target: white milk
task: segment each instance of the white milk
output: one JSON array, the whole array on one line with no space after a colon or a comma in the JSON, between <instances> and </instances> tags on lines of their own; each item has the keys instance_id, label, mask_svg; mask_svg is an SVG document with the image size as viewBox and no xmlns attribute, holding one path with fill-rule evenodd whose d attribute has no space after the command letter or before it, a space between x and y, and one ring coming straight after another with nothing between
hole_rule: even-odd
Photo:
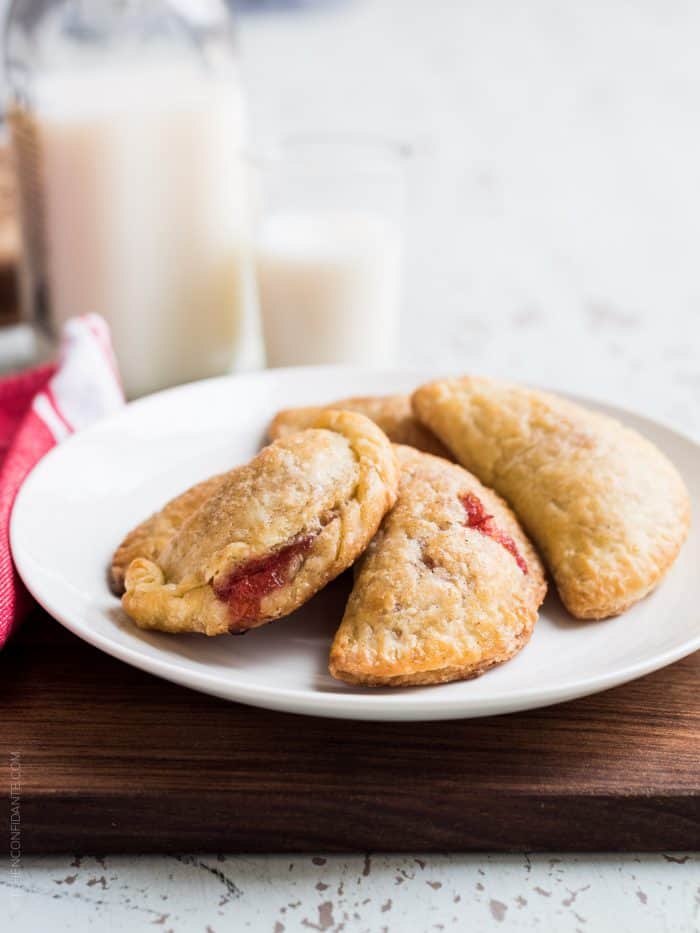
<instances>
[{"instance_id":1,"label":"white milk","mask_svg":"<svg viewBox=\"0 0 700 933\"><path fill-rule=\"evenodd\" d=\"M186 66L157 61L152 64L53 75L37 88L36 113L31 119L17 111L11 119L18 148L30 146L37 161L43 233L41 255L48 290L50 319L55 330L66 318L89 311L102 314L109 323L127 394L131 397L182 382L226 372L234 361L251 284L250 248L246 184L242 163L237 157L244 140L244 119L239 85L235 80L207 78Z\"/></svg>"},{"instance_id":2,"label":"white milk","mask_svg":"<svg viewBox=\"0 0 700 933\"><path fill-rule=\"evenodd\" d=\"M268 366L327 363L349 363L380 366L390 364L396 356L398 335L400 261L400 239L398 229L379 215L349 212L309 214L294 213L274 215L263 227L258 243L256 260L259 302Z\"/></svg>"}]
</instances>

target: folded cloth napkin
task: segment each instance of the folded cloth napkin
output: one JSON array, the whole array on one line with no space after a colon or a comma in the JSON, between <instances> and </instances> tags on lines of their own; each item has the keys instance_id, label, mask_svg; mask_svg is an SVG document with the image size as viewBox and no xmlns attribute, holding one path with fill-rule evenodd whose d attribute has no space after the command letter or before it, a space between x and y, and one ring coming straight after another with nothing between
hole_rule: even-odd
<instances>
[{"instance_id":1,"label":"folded cloth napkin","mask_svg":"<svg viewBox=\"0 0 700 933\"><path fill-rule=\"evenodd\" d=\"M58 362L0 380L0 648L30 607L31 601L13 566L9 542L10 516L18 490L33 467L49 450L76 431L122 406L124 398L107 326L97 315L86 315L66 322Z\"/></svg>"}]
</instances>

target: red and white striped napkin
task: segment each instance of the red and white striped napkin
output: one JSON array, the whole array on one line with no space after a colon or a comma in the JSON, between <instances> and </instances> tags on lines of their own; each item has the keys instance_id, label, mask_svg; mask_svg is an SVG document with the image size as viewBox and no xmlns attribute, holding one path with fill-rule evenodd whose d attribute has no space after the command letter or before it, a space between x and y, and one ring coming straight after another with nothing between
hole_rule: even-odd
<instances>
[{"instance_id":1,"label":"red and white striped napkin","mask_svg":"<svg viewBox=\"0 0 700 933\"><path fill-rule=\"evenodd\" d=\"M31 601L13 566L9 543L9 528L11 512L18 491L31 469L52 448L76 431L121 407L125 401L107 326L98 315L86 315L66 322L58 362L0 380L0 648L4 644L30 606Z\"/></svg>"}]
</instances>

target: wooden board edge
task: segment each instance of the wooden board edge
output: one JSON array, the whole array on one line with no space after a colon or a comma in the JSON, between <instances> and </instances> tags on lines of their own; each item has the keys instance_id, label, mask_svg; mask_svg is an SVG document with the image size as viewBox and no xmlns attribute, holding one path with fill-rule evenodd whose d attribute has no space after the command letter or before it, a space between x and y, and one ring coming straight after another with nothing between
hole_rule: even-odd
<instances>
[{"instance_id":1,"label":"wooden board edge","mask_svg":"<svg viewBox=\"0 0 700 933\"><path fill-rule=\"evenodd\" d=\"M22 854L43 854L85 852L104 854L140 852L310 853L397 852L538 852L603 852L696 850L700 842L700 795L650 796L514 795L484 798L464 795L425 801L424 809L408 812L399 797L353 796L321 802L291 794L275 798L199 793L163 795L23 795L20 802Z\"/></svg>"}]
</instances>

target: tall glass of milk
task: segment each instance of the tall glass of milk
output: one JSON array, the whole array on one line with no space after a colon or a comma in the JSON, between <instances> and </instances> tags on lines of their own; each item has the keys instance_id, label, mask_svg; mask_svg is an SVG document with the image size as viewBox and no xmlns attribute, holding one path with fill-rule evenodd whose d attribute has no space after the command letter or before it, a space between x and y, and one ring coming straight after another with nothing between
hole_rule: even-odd
<instances>
[{"instance_id":1,"label":"tall glass of milk","mask_svg":"<svg viewBox=\"0 0 700 933\"><path fill-rule=\"evenodd\" d=\"M127 395L136 396L179 383L226 372L237 362L248 319L255 310L246 164L241 156L245 143L245 114L229 15L225 0L15 0L8 17L5 54L10 94L8 110L19 180L24 248L21 285L23 310L49 344L53 342L66 318L88 312L102 314L109 323Z\"/></svg>"},{"instance_id":2,"label":"tall glass of milk","mask_svg":"<svg viewBox=\"0 0 700 933\"><path fill-rule=\"evenodd\" d=\"M404 203L404 162L408 151L401 145L363 137L306 136L285 141L271 157L262 162L263 211L256 241L256 266L259 306L268 366L333 363L385 366L394 363L398 351L402 218Z\"/></svg>"}]
</instances>

